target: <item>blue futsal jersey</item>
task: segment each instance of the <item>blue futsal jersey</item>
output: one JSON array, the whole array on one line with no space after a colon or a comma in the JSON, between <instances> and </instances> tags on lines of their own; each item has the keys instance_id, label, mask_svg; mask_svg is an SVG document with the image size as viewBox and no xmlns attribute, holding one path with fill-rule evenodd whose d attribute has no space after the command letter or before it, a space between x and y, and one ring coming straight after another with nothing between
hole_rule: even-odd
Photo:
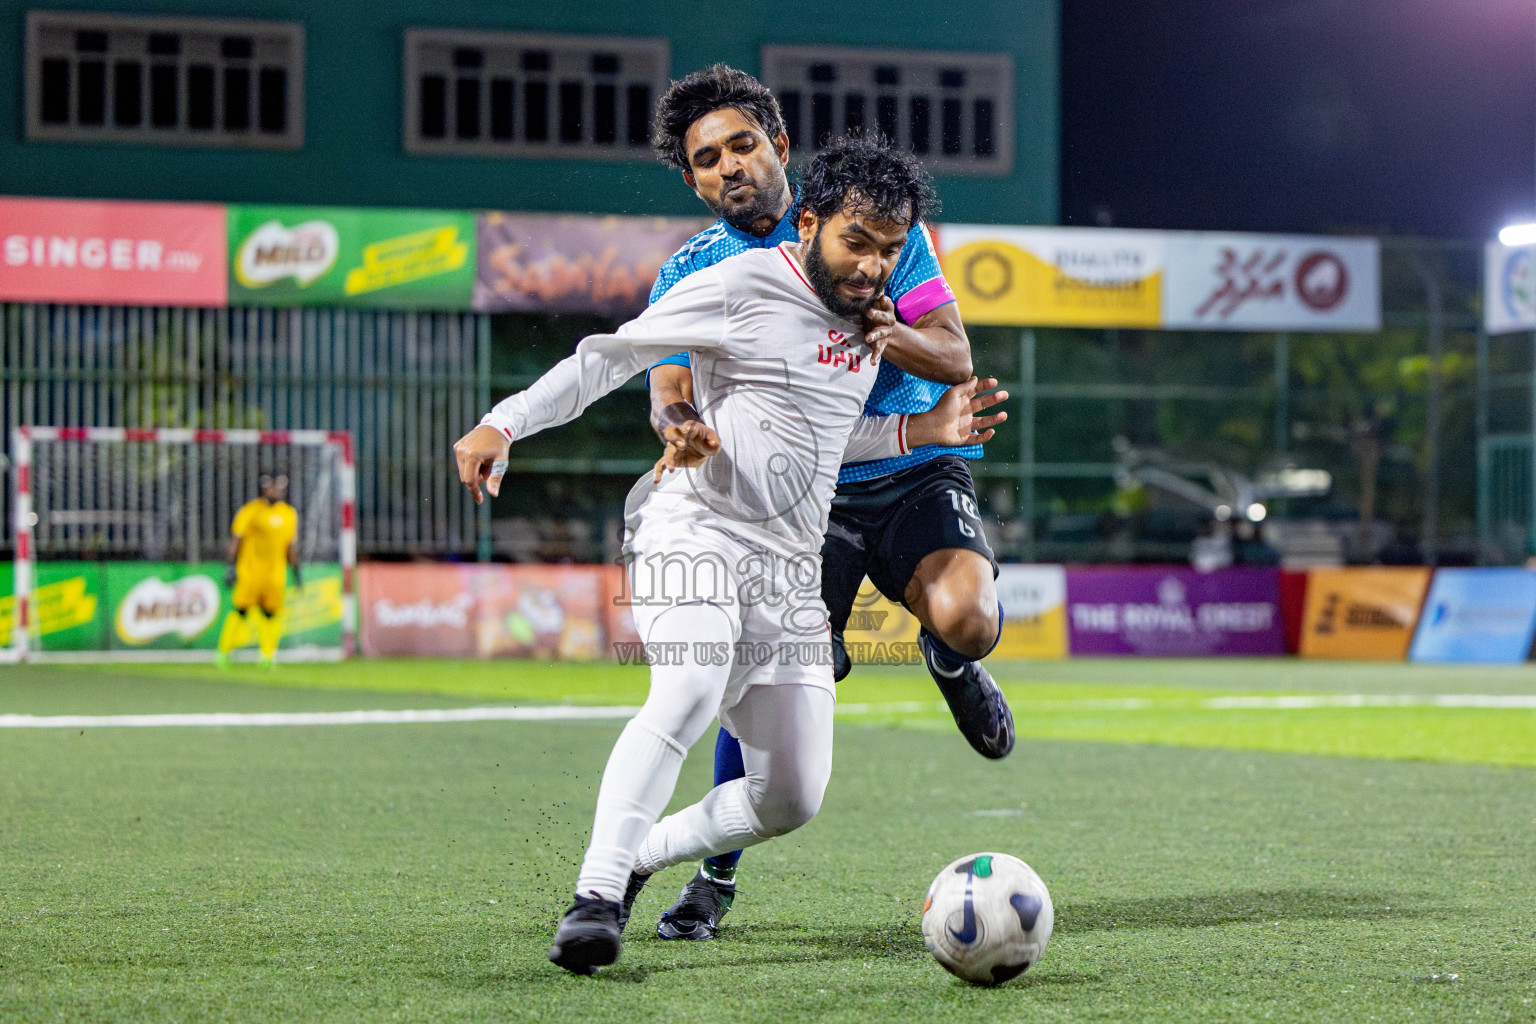
<instances>
[{"instance_id":1,"label":"blue futsal jersey","mask_svg":"<svg viewBox=\"0 0 1536 1024\"><path fill-rule=\"evenodd\" d=\"M768 235L760 238L737 229L722 219L688 241L661 268L648 300L653 303L686 276L751 249L773 247L787 241L798 241L798 200ZM956 299L943 276L928 231L920 224L909 238L885 287L902 322L911 324L930 311ZM883 358L875 384L864 409L867 415L914 414L932 409L948 386L911 375ZM888 475L948 453L976 459L983 456L982 445L959 446L925 446L898 457L843 465L838 478L840 484ZM679 353L660 362L689 366L688 353Z\"/></svg>"}]
</instances>

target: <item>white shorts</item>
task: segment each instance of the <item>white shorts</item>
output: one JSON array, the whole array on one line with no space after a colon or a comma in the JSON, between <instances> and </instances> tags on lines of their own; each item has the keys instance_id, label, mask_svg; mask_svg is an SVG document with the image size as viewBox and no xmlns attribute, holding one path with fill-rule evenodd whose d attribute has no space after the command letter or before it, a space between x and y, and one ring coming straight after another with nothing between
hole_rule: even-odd
<instances>
[{"instance_id":1,"label":"white shorts","mask_svg":"<svg viewBox=\"0 0 1536 1024\"><path fill-rule=\"evenodd\" d=\"M641 518L625 549L631 608L639 637L649 643L652 624L665 612L687 606L713 606L723 612L729 627L721 631L719 613L700 610L700 639L687 650L648 650L649 658L682 658L693 664L717 665L730 671L719 715L729 730L729 712L751 686L789 683L818 686L835 695L828 618L821 594L821 561L819 551L789 558L711 526L657 516Z\"/></svg>"}]
</instances>

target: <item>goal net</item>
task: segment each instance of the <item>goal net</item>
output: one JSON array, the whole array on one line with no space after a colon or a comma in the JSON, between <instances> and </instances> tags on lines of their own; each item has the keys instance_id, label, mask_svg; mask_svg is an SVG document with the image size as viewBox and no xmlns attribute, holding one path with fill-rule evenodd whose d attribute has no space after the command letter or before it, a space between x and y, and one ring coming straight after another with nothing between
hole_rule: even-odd
<instances>
[{"instance_id":1,"label":"goal net","mask_svg":"<svg viewBox=\"0 0 1536 1024\"><path fill-rule=\"evenodd\" d=\"M355 614L352 588L355 557L353 444L349 432L22 427L12 433L14 554L8 599L0 598L0 644L7 660L212 660L232 599L225 577L233 517L246 502L258 497L263 473L288 476L287 500L298 513L297 553L302 567L302 586L288 573L279 660L329 660L352 654ZM242 647L233 657L256 657L255 647Z\"/></svg>"}]
</instances>

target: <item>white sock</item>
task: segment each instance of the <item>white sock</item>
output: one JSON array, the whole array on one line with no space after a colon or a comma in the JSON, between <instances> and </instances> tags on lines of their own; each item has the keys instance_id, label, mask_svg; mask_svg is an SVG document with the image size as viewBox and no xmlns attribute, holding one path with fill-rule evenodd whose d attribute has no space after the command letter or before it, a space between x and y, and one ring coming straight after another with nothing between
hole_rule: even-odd
<instances>
[{"instance_id":1,"label":"white sock","mask_svg":"<svg viewBox=\"0 0 1536 1024\"><path fill-rule=\"evenodd\" d=\"M635 860L635 870L648 873L761 843L769 837L754 819L747 800L748 781L742 778L717 786L700 801L656 823L645 837Z\"/></svg>"},{"instance_id":2,"label":"white sock","mask_svg":"<svg viewBox=\"0 0 1536 1024\"><path fill-rule=\"evenodd\" d=\"M602 776L590 844L578 875L577 892L582 895L594 893L606 899L621 902L636 858L636 850L672 796L687 749L669 736L634 719L628 723L615 744Z\"/></svg>"}]
</instances>

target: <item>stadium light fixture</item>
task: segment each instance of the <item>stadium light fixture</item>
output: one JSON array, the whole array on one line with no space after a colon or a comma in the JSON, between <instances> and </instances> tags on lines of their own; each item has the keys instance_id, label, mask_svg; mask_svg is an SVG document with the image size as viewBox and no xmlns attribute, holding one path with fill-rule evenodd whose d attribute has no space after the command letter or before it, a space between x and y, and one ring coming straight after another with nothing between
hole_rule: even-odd
<instances>
[{"instance_id":1,"label":"stadium light fixture","mask_svg":"<svg viewBox=\"0 0 1536 1024\"><path fill-rule=\"evenodd\" d=\"M1506 226L1500 230L1498 237L1500 242L1505 246L1514 247L1526 246L1536 244L1536 223L1524 223Z\"/></svg>"}]
</instances>

